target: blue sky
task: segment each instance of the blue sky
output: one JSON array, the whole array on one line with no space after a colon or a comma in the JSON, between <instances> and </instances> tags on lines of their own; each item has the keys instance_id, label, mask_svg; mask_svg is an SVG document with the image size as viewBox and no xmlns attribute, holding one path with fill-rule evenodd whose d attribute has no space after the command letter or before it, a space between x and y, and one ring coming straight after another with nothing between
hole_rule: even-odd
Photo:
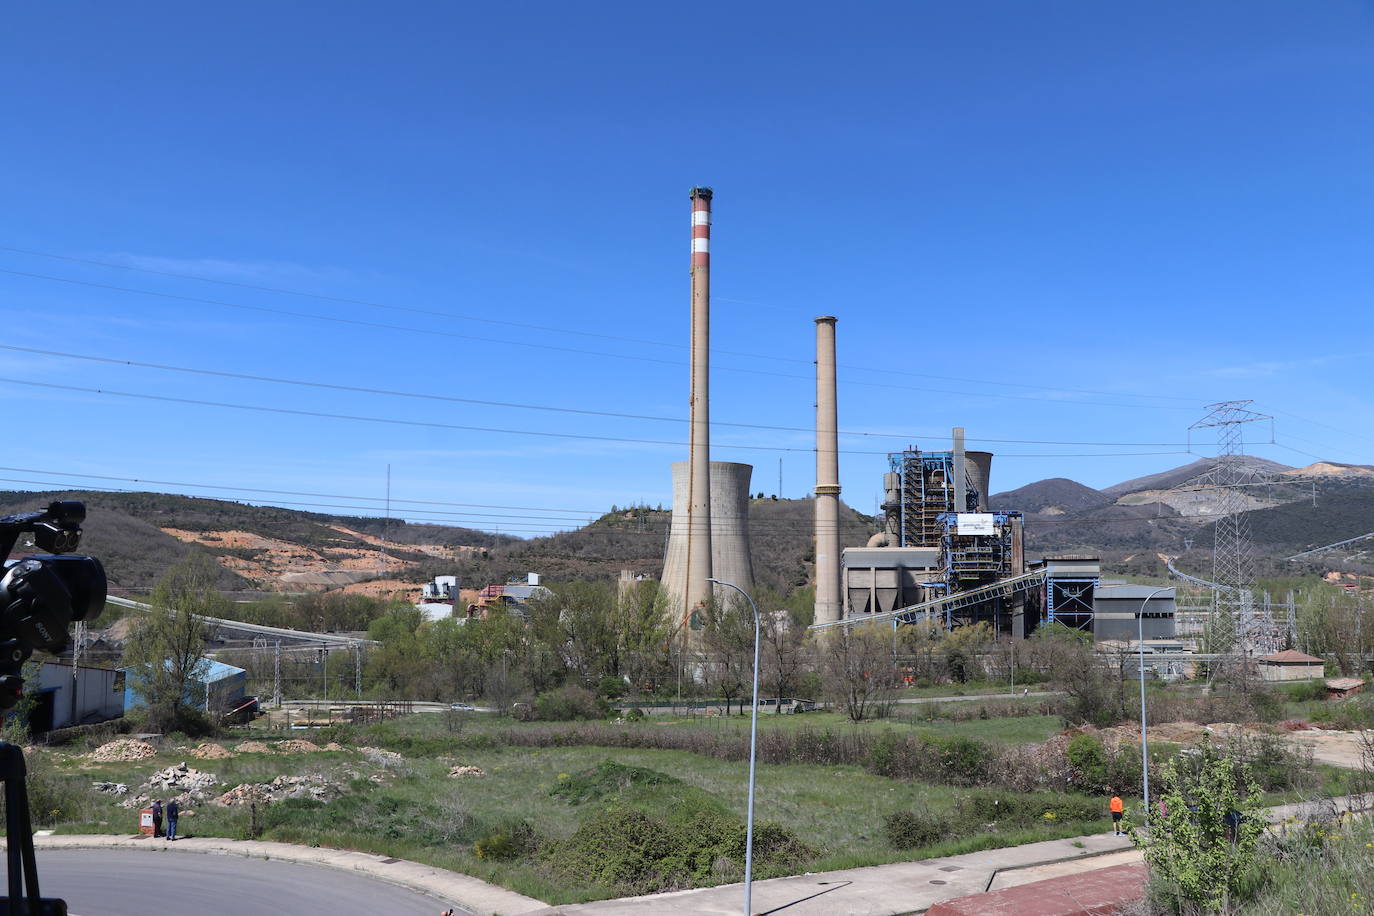
<instances>
[{"instance_id":1,"label":"blue sky","mask_svg":"<svg viewBox=\"0 0 1374 916\"><path fill-rule=\"evenodd\" d=\"M994 490L1061 475L1098 487L1186 462L1187 427L1216 399L1250 398L1277 422L1253 452L1286 463L1374 462L1369 255L1374 220L1369 89L1374 72L1374 5L1245 3L692 4L237 3L33 4L11 8L0 44L0 78L8 88L0 121L0 299L6 331L0 353L0 397L11 421L4 462L10 488L100 483L89 475L209 485L146 488L279 502L381 507L389 464L397 515L535 535L616 504L670 502L669 462L685 457L689 188L713 186L713 457L755 464L755 491L794 496L813 485L814 316L839 316L841 429L878 434L842 440L844 499L873 512L887 452L907 444L946 448L949 427L966 426L971 446L995 450ZM95 362L55 353L428 396L404 397ZM272 496L253 489L335 494L342 498Z\"/></svg>"}]
</instances>

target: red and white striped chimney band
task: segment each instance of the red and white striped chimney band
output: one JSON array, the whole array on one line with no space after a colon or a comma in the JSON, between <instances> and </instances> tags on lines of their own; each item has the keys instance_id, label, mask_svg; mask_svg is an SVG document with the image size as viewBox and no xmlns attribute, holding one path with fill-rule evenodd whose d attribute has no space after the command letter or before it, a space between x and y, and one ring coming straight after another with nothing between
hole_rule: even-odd
<instances>
[{"instance_id":1,"label":"red and white striped chimney band","mask_svg":"<svg viewBox=\"0 0 1374 916\"><path fill-rule=\"evenodd\" d=\"M709 266L710 205L708 200L698 197L693 199L692 224L692 266Z\"/></svg>"}]
</instances>

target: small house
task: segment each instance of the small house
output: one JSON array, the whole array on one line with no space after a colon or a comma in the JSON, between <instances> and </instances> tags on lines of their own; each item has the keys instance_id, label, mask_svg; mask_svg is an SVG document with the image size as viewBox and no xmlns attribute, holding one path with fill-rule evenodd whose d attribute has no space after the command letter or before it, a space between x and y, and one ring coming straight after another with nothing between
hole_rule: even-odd
<instances>
[{"instance_id":1,"label":"small house","mask_svg":"<svg viewBox=\"0 0 1374 916\"><path fill-rule=\"evenodd\" d=\"M1364 679L1355 677L1328 678L1325 682L1328 698L1342 698L1350 696L1361 691L1366 683Z\"/></svg>"},{"instance_id":2,"label":"small house","mask_svg":"<svg viewBox=\"0 0 1374 916\"><path fill-rule=\"evenodd\" d=\"M1293 681L1320 678L1324 676L1324 664L1323 660L1292 649L1275 653L1258 659L1258 666L1261 679L1267 681Z\"/></svg>"}]
</instances>

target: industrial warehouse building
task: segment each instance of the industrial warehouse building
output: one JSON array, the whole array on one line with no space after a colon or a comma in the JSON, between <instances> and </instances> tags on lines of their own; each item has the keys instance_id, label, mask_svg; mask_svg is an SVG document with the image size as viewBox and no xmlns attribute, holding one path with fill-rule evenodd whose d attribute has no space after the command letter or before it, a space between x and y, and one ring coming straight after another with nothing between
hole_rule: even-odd
<instances>
[{"instance_id":1,"label":"industrial warehouse building","mask_svg":"<svg viewBox=\"0 0 1374 916\"><path fill-rule=\"evenodd\" d=\"M122 716L125 708L125 687L122 673L114 669L72 665L61 662L44 662L36 679L30 683L30 691L37 703L29 715L30 731L37 733L78 725L102 722Z\"/></svg>"},{"instance_id":2,"label":"industrial warehouse building","mask_svg":"<svg viewBox=\"0 0 1374 916\"><path fill-rule=\"evenodd\" d=\"M246 689L246 670L207 658L202 660L202 668L197 672L200 676L188 685L183 701L190 707L204 711L224 710L233 709L244 700ZM137 693L137 677L131 675L132 669L124 669L125 680L124 697L124 708L130 710L146 705L144 698Z\"/></svg>"}]
</instances>

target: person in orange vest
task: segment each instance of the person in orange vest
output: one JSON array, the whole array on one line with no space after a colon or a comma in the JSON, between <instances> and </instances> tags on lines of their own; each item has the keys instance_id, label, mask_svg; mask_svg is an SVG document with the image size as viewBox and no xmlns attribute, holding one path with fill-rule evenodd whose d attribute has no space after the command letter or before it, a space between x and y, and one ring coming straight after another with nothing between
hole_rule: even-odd
<instances>
[{"instance_id":1,"label":"person in orange vest","mask_svg":"<svg viewBox=\"0 0 1374 916\"><path fill-rule=\"evenodd\" d=\"M1119 836L1123 835L1120 826L1124 811L1124 803L1120 796L1113 795L1109 803L1109 807L1113 823L1114 835Z\"/></svg>"}]
</instances>

